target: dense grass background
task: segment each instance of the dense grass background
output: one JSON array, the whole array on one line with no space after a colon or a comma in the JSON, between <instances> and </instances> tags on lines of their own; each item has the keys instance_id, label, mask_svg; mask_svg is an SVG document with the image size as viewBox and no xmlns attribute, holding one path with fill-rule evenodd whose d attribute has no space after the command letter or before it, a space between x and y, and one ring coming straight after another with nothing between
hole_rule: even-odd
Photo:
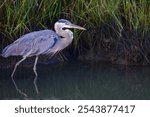
<instances>
[{"instance_id":1,"label":"dense grass background","mask_svg":"<svg viewBox=\"0 0 150 117\"><path fill-rule=\"evenodd\" d=\"M6 45L12 42L19 37L24 34L35 30L46 29L48 28L53 29L54 22L61 18L65 18L79 25L86 27L89 30L83 33L80 31L76 31L75 34L74 47L78 49L78 53L84 54L87 53L91 53L90 56L94 56L93 54L99 55L99 51L103 50L114 53L110 55L116 58L120 55L118 53L123 54L124 59L129 58L134 58L134 56L130 57L131 53L140 53L140 57L141 57L148 61L149 57L149 46L150 48L149 40L150 30L149 32L150 22L150 0L1 0L0 3L0 51ZM109 49L117 52L108 51ZM117 51L119 47L119 52Z\"/></svg>"}]
</instances>

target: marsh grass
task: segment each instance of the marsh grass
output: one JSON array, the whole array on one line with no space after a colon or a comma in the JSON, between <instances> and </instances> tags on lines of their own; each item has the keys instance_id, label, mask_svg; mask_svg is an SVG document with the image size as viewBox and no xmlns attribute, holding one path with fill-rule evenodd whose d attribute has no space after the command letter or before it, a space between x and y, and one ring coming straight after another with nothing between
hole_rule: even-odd
<instances>
[{"instance_id":1,"label":"marsh grass","mask_svg":"<svg viewBox=\"0 0 150 117\"><path fill-rule=\"evenodd\" d=\"M54 22L61 18L65 18L77 24L85 27L88 29L87 33L90 33L90 36L87 36L84 31L83 33L80 31L75 31L74 47L80 50L85 50L80 46L84 46L83 42L86 43L86 47L94 51L98 48L102 47L102 42L107 41L107 38L111 38L115 42L117 37L118 39L117 41L121 39L123 41L122 45L126 50L129 44L126 44L126 40L131 42L130 45L133 45L138 42L143 43L143 42L138 40L149 40L148 38L150 23L150 0L0 0L0 36L1 40L0 49L1 49L6 45L12 42L19 37L24 34L35 30L46 29L48 28L53 29ZM83 38L81 44L79 44L79 38ZM92 29L97 29L95 33ZM98 42L100 44L94 44ZM143 49L145 47L142 45ZM101 36L99 37L95 35ZM141 51L145 51L144 49ZM117 43L116 46L117 48Z\"/></svg>"}]
</instances>

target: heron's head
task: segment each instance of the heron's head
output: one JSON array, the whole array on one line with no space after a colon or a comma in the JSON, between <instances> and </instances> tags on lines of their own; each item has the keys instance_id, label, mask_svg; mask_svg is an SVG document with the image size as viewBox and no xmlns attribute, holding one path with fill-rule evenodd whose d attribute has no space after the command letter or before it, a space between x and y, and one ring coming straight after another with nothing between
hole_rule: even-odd
<instances>
[{"instance_id":1,"label":"heron's head","mask_svg":"<svg viewBox=\"0 0 150 117\"><path fill-rule=\"evenodd\" d=\"M86 30L86 29L80 26L74 24L69 21L64 19L62 19L58 20L55 24L55 28L57 28L57 26L65 30L66 29L71 29L71 28L75 29Z\"/></svg>"}]
</instances>

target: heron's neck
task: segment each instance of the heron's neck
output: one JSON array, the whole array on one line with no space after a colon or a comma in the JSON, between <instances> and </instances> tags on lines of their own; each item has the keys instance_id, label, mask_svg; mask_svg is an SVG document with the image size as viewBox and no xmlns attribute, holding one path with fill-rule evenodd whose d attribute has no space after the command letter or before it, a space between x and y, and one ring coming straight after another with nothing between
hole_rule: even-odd
<instances>
[{"instance_id":1,"label":"heron's neck","mask_svg":"<svg viewBox=\"0 0 150 117\"><path fill-rule=\"evenodd\" d=\"M55 27L55 30L57 34L61 37L63 37L61 38L69 41L72 41L73 39L73 32L68 29L63 30L61 27Z\"/></svg>"}]
</instances>

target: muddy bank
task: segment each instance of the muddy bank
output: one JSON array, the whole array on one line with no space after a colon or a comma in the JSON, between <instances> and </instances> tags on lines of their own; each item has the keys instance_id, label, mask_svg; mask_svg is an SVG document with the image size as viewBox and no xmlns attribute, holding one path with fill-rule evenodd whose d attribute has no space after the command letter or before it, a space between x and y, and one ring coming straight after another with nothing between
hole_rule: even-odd
<instances>
[{"instance_id":1,"label":"muddy bank","mask_svg":"<svg viewBox=\"0 0 150 117\"><path fill-rule=\"evenodd\" d=\"M69 55L69 53L68 49L64 51L64 53L61 52L52 57L46 56L43 55L39 56L38 65L46 65L57 64L65 62L65 61L74 60L73 55L72 57L70 53ZM14 68L15 64L20 60L23 58L20 56L14 56L6 58L5 58L1 56L0 57L0 69ZM19 65L19 67L33 67L35 61L35 57L30 57L28 58Z\"/></svg>"},{"instance_id":2,"label":"muddy bank","mask_svg":"<svg viewBox=\"0 0 150 117\"><path fill-rule=\"evenodd\" d=\"M13 68L18 61L22 59L22 57L10 57L6 58L0 57L0 69L2 69ZM35 58L33 57L29 58L28 58L19 65L19 67L23 67L21 66L26 67L33 67ZM39 62L38 60L38 64L50 64L57 63L57 59L53 59L50 61L49 62L46 58L40 57Z\"/></svg>"},{"instance_id":3,"label":"muddy bank","mask_svg":"<svg viewBox=\"0 0 150 117\"><path fill-rule=\"evenodd\" d=\"M124 29L120 31L117 27L113 26L114 27L109 27L104 25L104 26L100 28L90 29L86 32L80 37L85 39L80 39L78 50L80 50L78 58L80 60L100 61L106 61L110 62L114 64L133 65L149 65L150 63L150 32L146 32L148 33L142 35L140 31L142 30L141 28L139 31L135 31L127 29Z\"/></svg>"}]
</instances>

